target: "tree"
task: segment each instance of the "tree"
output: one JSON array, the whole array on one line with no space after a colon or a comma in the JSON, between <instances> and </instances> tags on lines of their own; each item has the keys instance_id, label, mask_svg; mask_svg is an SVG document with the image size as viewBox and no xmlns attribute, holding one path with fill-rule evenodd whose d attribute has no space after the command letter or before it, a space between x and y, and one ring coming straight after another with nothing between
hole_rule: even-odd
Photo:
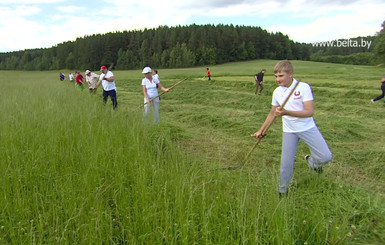
<instances>
[{"instance_id":1,"label":"tree","mask_svg":"<svg viewBox=\"0 0 385 245\"><path fill-rule=\"evenodd\" d=\"M72 52L70 52L67 57L65 62L66 64L66 68L71 70L76 68L75 59L75 58Z\"/></svg>"},{"instance_id":2,"label":"tree","mask_svg":"<svg viewBox=\"0 0 385 245\"><path fill-rule=\"evenodd\" d=\"M148 39L144 39L142 42L140 50L141 66L141 67L148 66L151 62L152 55L150 49L150 45Z\"/></svg>"},{"instance_id":3,"label":"tree","mask_svg":"<svg viewBox=\"0 0 385 245\"><path fill-rule=\"evenodd\" d=\"M170 52L167 48L167 50L165 50L162 52L161 59L161 67L169 68L170 66Z\"/></svg>"},{"instance_id":4,"label":"tree","mask_svg":"<svg viewBox=\"0 0 385 245\"><path fill-rule=\"evenodd\" d=\"M250 59L255 59L256 57L256 51L254 45L251 41L249 41L246 46L246 48L249 60Z\"/></svg>"},{"instance_id":5,"label":"tree","mask_svg":"<svg viewBox=\"0 0 385 245\"><path fill-rule=\"evenodd\" d=\"M102 65L115 64L117 69L139 69L146 65L160 68L189 67L197 65L213 65L232 61L249 60L258 58L287 59L309 59L310 55L308 44L295 43L281 33L270 33L258 27L225 25L198 25L194 24L189 26L179 26L173 27L161 26L157 28L140 30L98 34L78 38L74 41L65 42L51 48L19 51L8 53L0 53L0 69L14 69L35 70L73 68L96 70ZM354 58L354 62L359 59Z\"/></svg>"},{"instance_id":6,"label":"tree","mask_svg":"<svg viewBox=\"0 0 385 245\"><path fill-rule=\"evenodd\" d=\"M129 64L129 58L126 51L123 51L121 47L118 52L118 56L117 63L116 65L117 69L127 69Z\"/></svg>"},{"instance_id":7,"label":"tree","mask_svg":"<svg viewBox=\"0 0 385 245\"><path fill-rule=\"evenodd\" d=\"M385 20L382 24L382 29L378 34L376 37L375 42L374 52L375 56L379 62L385 64Z\"/></svg>"},{"instance_id":8,"label":"tree","mask_svg":"<svg viewBox=\"0 0 385 245\"><path fill-rule=\"evenodd\" d=\"M203 48L199 48L196 53L196 65L215 65L216 63L216 56L217 52L216 52L215 48L201 47Z\"/></svg>"},{"instance_id":9,"label":"tree","mask_svg":"<svg viewBox=\"0 0 385 245\"><path fill-rule=\"evenodd\" d=\"M249 59L248 58L248 54L247 50L245 46L246 46L244 41L239 45L237 53L238 55L238 59L242 61L245 60Z\"/></svg>"}]
</instances>

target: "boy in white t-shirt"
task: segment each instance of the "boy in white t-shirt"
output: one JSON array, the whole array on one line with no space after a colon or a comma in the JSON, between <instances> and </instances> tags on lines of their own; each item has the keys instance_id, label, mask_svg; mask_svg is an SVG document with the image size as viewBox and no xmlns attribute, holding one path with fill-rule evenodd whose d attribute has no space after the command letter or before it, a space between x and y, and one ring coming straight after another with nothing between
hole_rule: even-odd
<instances>
[{"instance_id":1,"label":"boy in white t-shirt","mask_svg":"<svg viewBox=\"0 0 385 245\"><path fill-rule=\"evenodd\" d=\"M300 139L304 141L309 147L311 154L304 157L308 161L309 167L318 173L322 172L322 167L332 160L332 155L326 142L317 127L313 119L314 107L312 90L309 84L302 82L298 82L293 76L293 67L290 61L282 61L277 63L274 69L275 79L279 86L274 90L272 98L272 108L261 128L253 135L257 138L264 137L263 133L268 126L272 123L275 117L282 116L283 131L281 160L279 193L284 195L288 190L289 184L293 174L295 156L298 144ZM290 94L293 88L296 88L284 108L279 108ZM299 83L297 87L294 86Z\"/></svg>"}]
</instances>

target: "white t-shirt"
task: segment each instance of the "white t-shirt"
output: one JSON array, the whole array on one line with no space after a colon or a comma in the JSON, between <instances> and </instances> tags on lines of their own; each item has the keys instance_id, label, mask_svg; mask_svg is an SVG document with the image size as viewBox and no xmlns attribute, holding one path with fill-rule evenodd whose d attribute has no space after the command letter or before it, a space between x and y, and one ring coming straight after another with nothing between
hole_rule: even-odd
<instances>
[{"instance_id":1,"label":"white t-shirt","mask_svg":"<svg viewBox=\"0 0 385 245\"><path fill-rule=\"evenodd\" d=\"M158 96L157 83L158 85L159 81L156 77L152 77L152 83L148 78L144 77L142 80L142 87L143 85L146 87L147 93L148 98L150 99L154 97ZM156 97L155 102L158 102L159 100L159 98L157 98ZM144 102L146 103L146 98L144 98Z\"/></svg>"},{"instance_id":2,"label":"white t-shirt","mask_svg":"<svg viewBox=\"0 0 385 245\"><path fill-rule=\"evenodd\" d=\"M300 81L297 87L286 104L284 109L294 111L300 111L304 110L304 106L303 102L313 100L313 95L312 90L309 84ZM283 128L283 132L293 133L306 131L316 126L313 117L300 118L286 115L282 116ZM289 88L282 86L277 87L273 92L272 101L272 106L278 106L282 105L284 101L298 82L297 80L293 78L293 82Z\"/></svg>"},{"instance_id":3,"label":"white t-shirt","mask_svg":"<svg viewBox=\"0 0 385 245\"><path fill-rule=\"evenodd\" d=\"M105 91L117 90L116 89L115 82L110 82L104 79L100 79L102 82L102 86ZM107 78L109 78L114 76L112 72L108 70L104 77ZM104 74L103 72L100 76L104 75Z\"/></svg>"}]
</instances>

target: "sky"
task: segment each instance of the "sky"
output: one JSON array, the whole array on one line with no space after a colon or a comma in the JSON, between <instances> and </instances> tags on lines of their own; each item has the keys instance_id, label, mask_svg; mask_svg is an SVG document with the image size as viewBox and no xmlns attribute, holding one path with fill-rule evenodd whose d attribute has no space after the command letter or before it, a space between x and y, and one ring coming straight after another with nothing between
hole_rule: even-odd
<instances>
[{"instance_id":1,"label":"sky","mask_svg":"<svg viewBox=\"0 0 385 245\"><path fill-rule=\"evenodd\" d=\"M89 35L120 31L141 30L145 28L155 28L159 26L186 26L192 24L216 24L249 26L257 26L270 32L281 32L294 41L310 43L333 40L342 38L347 39L362 36L374 35L382 29L381 25L385 20L385 0L249 0L141 0L77 0L0 0L0 34L0 52L7 52L38 48L48 48L67 41L73 41L77 38Z\"/></svg>"}]
</instances>

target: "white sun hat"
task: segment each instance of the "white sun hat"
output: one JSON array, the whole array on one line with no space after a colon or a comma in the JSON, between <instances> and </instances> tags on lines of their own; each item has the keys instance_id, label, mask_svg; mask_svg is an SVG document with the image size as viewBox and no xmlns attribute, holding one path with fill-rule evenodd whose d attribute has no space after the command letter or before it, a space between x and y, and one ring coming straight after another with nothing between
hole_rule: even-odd
<instances>
[{"instance_id":1,"label":"white sun hat","mask_svg":"<svg viewBox=\"0 0 385 245\"><path fill-rule=\"evenodd\" d=\"M152 72L151 68L149 67L144 67L143 71L141 72L144 74Z\"/></svg>"}]
</instances>

